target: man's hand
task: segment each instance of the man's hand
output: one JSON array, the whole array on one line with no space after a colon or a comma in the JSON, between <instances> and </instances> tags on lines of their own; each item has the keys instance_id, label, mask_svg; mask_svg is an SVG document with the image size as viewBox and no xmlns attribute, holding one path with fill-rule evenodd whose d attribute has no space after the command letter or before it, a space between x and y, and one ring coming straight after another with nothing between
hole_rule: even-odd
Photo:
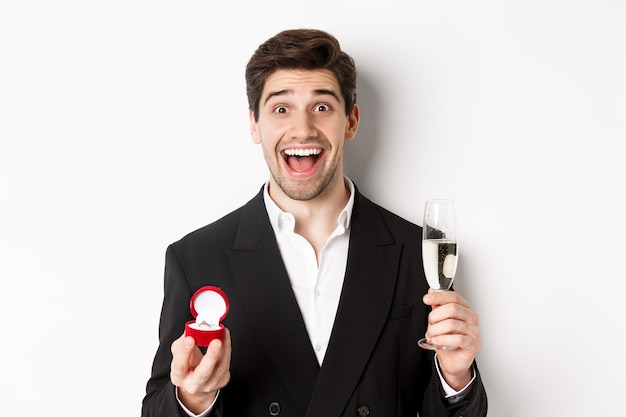
<instances>
[{"instance_id":1,"label":"man's hand","mask_svg":"<svg viewBox=\"0 0 626 417\"><path fill-rule=\"evenodd\" d=\"M436 292L431 289L423 298L424 303L431 306L432 310L428 318L428 327L426 333L426 339L437 345L444 345L458 348L449 350L437 350L437 356L442 374L447 383L455 390L460 390L470 382L472 375L471 367L481 347L478 325L478 316L471 308L470 304L457 293L453 291Z\"/></svg>"},{"instance_id":2,"label":"man's hand","mask_svg":"<svg viewBox=\"0 0 626 417\"><path fill-rule=\"evenodd\" d=\"M194 338L183 335L172 343L171 350L173 356L171 367L170 377L173 384L178 387L178 395L181 402L193 413L200 414L209 408L215 399L218 390L226 386L230 379L230 372L231 342L229 330L225 329L223 341L217 339L212 341L207 348L206 354L203 355L199 348L195 346Z\"/></svg>"}]
</instances>

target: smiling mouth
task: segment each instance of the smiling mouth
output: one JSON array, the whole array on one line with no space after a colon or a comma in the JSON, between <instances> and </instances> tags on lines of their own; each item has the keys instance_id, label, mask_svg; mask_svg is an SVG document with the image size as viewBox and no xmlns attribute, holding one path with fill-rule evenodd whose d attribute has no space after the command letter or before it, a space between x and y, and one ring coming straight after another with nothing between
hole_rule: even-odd
<instances>
[{"instance_id":1,"label":"smiling mouth","mask_svg":"<svg viewBox=\"0 0 626 417\"><path fill-rule=\"evenodd\" d=\"M317 148L295 149L287 149L282 152L285 162L290 169L296 172L304 172L314 167L319 158L322 153L322 148Z\"/></svg>"}]
</instances>

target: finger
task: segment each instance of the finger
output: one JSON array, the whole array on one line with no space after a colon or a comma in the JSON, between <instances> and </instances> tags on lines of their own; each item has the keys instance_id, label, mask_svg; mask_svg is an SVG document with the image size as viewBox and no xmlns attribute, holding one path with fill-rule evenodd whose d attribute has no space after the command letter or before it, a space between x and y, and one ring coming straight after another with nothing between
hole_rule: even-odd
<instances>
[{"instance_id":1,"label":"finger","mask_svg":"<svg viewBox=\"0 0 626 417\"><path fill-rule=\"evenodd\" d=\"M171 368L170 372L172 381L181 381L190 371L192 361L192 357L196 348L194 338L183 335L173 342L171 347L172 357Z\"/></svg>"},{"instance_id":2,"label":"finger","mask_svg":"<svg viewBox=\"0 0 626 417\"><path fill-rule=\"evenodd\" d=\"M230 364L231 346L231 341L229 329L224 328L224 337L221 339L212 340L208 347L204 358L200 365L201 367L212 366L214 367L221 363Z\"/></svg>"},{"instance_id":3,"label":"finger","mask_svg":"<svg viewBox=\"0 0 626 417\"><path fill-rule=\"evenodd\" d=\"M230 333L228 328L225 328L225 330L223 342L223 350L224 356L222 357L222 361L230 367L230 363L232 351L232 343Z\"/></svg>"},{"instance_id":4,"label":"finger","mask_svg":"<svg viewBox=\"0 0 626 417\"><path fill-rule=\"evenodd\" d=\"M215 375L218 377L216 388L220 389L226 386L230 379L230 366L232 350L231 345L231 339L229 330L225 327L225 333L222 347L222 351L216 363Z\"/></svg>"},{"instance_id":5,"label":"finger","mask_svg":"<svg viewBox=\"0 0 626 417\"><path fill-rule=\"evenodd\" d=\"M475 315L466 317L462 319L450 318L439 320L435 315L444 307L440 307L429 314L429 325L426 332L426 337L434 343L442 345L460 347L472 351L477 351L480 341L479 331L477 318Z\"/></svg>"},{"instance_id":6,"label":"finger","mask_svg":"<svg viewBox=\"0 0 626 417\"><path fill-rule=\"evenodd\" d=\"M480 350L481 344L480 338L461 334L447 334L432 338L431 341L435 344L442 346L449 346L457 349L446 350L438 355L444 361L448 358L453 361L459 361L463 364L460 368L470 365ZM453 371L450 368L449 371Z\"/></svg>"},{"instance_id":7,"label":"finger","mask_svg":"<svg viewBox=\"0 0 626 417\"><path fill-rule=\"evenodd\" d=\"M446 349L439 353L441 360L445 357L455 362L458 361L463 364L459 369L470 365L480 349L481 344L480 339L466 334L452 333L448 333L439 335L431 336L427 334L427 339L434 344L440 346L445 346L453 349Z\"/></svg>"},{"instance_id":8,"label":"finger","mask_svg":"<svg viewBox=\"0 0 626 417\"><path fill-rule=\"evenodd\" d=\"M446 348L441 350L453 350L462 347L467 341L465 336L460 334L444 334L440 335L429 337L429 341L438 346L445 346Z\"/></svg>"},{"instance_id":9,"label":"finger","mask_svg":"<svg viewBox=\"0 0 626 417\"><path fill-rule=\"evenodd\" d=\"M470 335L478 335L478 316L474 311L467 307L454 303L450 303L438 306L434 306L428 317L428 331L431 336L448 333L464 333Z\"/></svg>"},{"instance_id":10,"label":"finger","mask_svg":"<svg viewBox=\"0 0 626 417\"><path fill-rule=\"evenodd\" d=\"M210 343L203 358L194 370L193 375L190 376L190 383L204 388L202 390L206 392L213 391L224 386L230 377L229 373L231 352L230 335L226 329L224 336L224 340L216 339Z\"/></svg>"},{"instance_id":11,"label":"finger","mask_svg":"<svg viewBox=\"0 0 626 417\"><path fill-rule=\"evenodd\" d=\"M456 303L446 303L439 305L433 305L428 317L428 321L430 324L449 319L454 319L474 324L478 324L478 315L468 306Z\"/></svg>"},{"instance_id":12,"label":"finger","mask_svg":"<svg viewBox=\"0 0 626 417\"><path fill-rule=\"evenodd\" d=\"M470 305L461 295L454 291L434 291L430 288L429 291L423 298L423 302L428 305L434 306L452 303L458 304L471 309Z\"/></svg>"},{"instance_id":13,"label":"finger","mask_svg":"<svg viewBox=\"0 0 626 417\"><path fill-rule=\"evenodd\" d=\"M460 320L454 319L448 319L429 324L427 331L427 336L434 337L446 334L453 334L466 335L470 337L477 337L478 333L478 328L475 324Z\"/></svg>"}]
</instances>

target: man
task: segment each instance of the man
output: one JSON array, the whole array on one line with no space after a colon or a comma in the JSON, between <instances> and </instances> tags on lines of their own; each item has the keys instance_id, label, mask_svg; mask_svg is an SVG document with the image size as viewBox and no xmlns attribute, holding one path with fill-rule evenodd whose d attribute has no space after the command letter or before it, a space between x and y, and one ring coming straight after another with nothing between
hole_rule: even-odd
<instances>
[{"instance_id":1,"label":"man","mask_svg":"<svg viewBox=\"0 0 626 417\"><path fill-rule=\"evenodd\" d=\"M257 195L244 206L167 247L164 297L160 323L160 340L142 409L143 416L324 416L486 416L487 398L475 361L480 347L477 316L463 298L453 291L438 294L428 290L421 263L421 228L391 213L365 198L343 171L343 144L356 136L360 115L356 99L356 71L353 61L330 34L316 30L290 30L279 33L260 46L249 61L246 72L252 139L262 147L271 176ZM217 286L227 294L231 306L223 323L227 329L223 340L214 340L204 351L195 346L194 339L183 335L184 323L192 319L188 303L194 291L205 285ZM417 340L426 334L435 343L457 347L436 353L418 348Z\"/></svg>"}]
</instances>

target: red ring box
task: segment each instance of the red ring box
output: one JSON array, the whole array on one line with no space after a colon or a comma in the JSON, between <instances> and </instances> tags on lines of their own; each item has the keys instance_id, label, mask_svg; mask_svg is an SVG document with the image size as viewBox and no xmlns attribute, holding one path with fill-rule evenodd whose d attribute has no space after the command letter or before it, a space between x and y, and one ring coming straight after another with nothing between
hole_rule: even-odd
<instances>
[{"instance_id":1,"label":"red ring box","mask_svg":"<svg viewBox=\"0 0 626 417\"><path fill-rule=\"evenodd\" d=\"M227 314L229 309L229 302L227 296L220 288L212 286L204 286L197 290L190 299L190 310L195 319L187 322L185 326L185 335L190 336L194 338L197 346L207 347L211 341L217 338L223 341L224 331L224 327L221 322Z\"/></svg>"}]
</instances>

